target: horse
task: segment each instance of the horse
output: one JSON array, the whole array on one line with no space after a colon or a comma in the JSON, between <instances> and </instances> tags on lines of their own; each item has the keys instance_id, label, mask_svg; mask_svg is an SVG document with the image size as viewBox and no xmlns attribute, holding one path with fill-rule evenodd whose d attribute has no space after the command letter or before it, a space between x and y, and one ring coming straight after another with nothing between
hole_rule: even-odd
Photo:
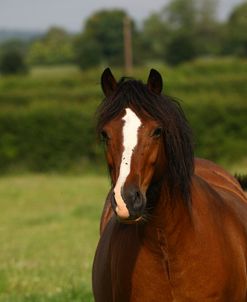
<instances>
[{"instance_id":1,"label":"horse","mask_svg":"<svg viewBox=\"0 0 247 302\"><path fill-rule=\"evenodd\" d=\"M117 82L108 67L101 76L101 85L105 97L98 109L98 121L97 128L105 146L105 154L111 182L111 186L104 205L100 226L100 237L94 259L92 279L95 302L185 302L189 301L200 302L242 302L247 301L247 199L238 181L217 164L207 160L194 157L193 138L191 129L180 105L176 100L162 93L163 79L158 71L151 69L146 84L132 78L123 78Z\"/></svg>"}]
</instances>

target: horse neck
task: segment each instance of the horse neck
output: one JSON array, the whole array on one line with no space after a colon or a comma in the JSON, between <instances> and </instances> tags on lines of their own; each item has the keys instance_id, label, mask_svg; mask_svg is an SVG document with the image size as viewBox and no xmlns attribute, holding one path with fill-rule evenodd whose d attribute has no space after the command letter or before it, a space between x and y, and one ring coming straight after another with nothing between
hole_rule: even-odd
<instances>
[{"instance_id":1,"label":"horse neck","mask_svg":"<svg viewBox=\"0 0 247 302\"><path fill-rule=\"evenodd\" d=\"M182 242L181 240L186 234L187 230L191 229L192 227L191 215L189 206L186 205L180 196L171 197L168 189L165 184L162 187L153 212L152 222L152 226L156 228L157 231L163 234L168 245L175 247Z\"/></svg>"}]
</instances>

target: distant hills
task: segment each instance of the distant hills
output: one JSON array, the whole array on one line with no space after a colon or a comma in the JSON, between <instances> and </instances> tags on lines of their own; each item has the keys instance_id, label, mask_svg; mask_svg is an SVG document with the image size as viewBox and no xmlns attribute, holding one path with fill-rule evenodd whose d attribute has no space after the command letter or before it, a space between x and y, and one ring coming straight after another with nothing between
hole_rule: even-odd
<instances>
[{"instance_id":1,"label":"distant hills","mask_svg":"<svg viewBox=\"0 0 247 302\"><path fill-rule=\"evenodd\" d=\"M43 32L35 31L16 30L0 29L0 43L4 42L8 40L16 39L24 41L28 41L39 37L43 35Z\"/></svg>"}]
</instances>

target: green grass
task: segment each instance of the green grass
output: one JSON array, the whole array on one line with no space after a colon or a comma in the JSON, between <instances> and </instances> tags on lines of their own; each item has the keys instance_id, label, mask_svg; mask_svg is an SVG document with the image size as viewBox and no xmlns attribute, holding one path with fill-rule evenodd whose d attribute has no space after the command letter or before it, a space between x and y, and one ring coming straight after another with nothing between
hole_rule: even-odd
<instances>
[{"instance_id":1,"label":"green grass","mask_svg":"<svg viewBox=\"0 0 247 302\"><path fill-rule=\"evenodd\" d=\"M7 302L13 301L18 302L28 301L33 302L49 301L56 302L83 301L88 302L93 301L91 290L91 272L92 262L99 234L99 221L104 199L109 185L106 177L88 176L31 175L24 176L11 176L0 178L0 240L1 244L0 251L0 302Z\"/></svg>"},{"instance_id":2,"label":"green grass","mask_svg":"<svg viewBox=\"0 0 247 302\"><path fill-rule=\"evenodd\" d=\"M93 258L99 236L99 226L100 216L109 185L107 178L103 176L40 175L30 174L31 175L7 176L0 178L0 279L0 302L93 302L91 287L91 274Z\"/></svg>"}]
</instances>

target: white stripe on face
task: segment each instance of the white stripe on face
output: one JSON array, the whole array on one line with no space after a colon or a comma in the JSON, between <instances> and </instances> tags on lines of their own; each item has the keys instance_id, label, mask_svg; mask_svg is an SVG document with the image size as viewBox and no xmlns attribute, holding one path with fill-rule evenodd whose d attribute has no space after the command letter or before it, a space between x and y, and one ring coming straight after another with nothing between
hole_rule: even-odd
<instances>
[{"instance_id":1,"label":"white stripe on face","mask_svg":"<svg viewBox=\"0 0 247 302\"><path fill-rule=\"evenodd\" d=\"M138 131L141 124L141 120L137 116L130 108L126 108L126 113L123 118L124 122L123 131L123 152L120 167L119 176L114 189L115 198L117 206L116 211L117 215L122 218L129 218L129 212L123 199L121 194L121 190L130 172L131 159L134 149L137 144L138 138Z\"/></svg>"}]
</instances>

